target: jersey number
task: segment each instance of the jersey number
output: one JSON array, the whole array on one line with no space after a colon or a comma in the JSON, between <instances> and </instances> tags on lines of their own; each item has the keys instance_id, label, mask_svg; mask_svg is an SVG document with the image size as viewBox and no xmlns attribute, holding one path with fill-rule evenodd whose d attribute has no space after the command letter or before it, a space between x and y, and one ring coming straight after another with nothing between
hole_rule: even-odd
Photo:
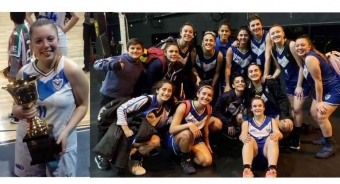
<instances>
[{"instance_id":1,"label":"jersey number","mask_svg":"<svg viewBox=\"0 0 340 184\"><path fill-rule=\"evenodd\" d=\"M41 118L45 118L47 113L47 109L46 106L38 106L38 116Z\"/></svg>"}]
</instances>

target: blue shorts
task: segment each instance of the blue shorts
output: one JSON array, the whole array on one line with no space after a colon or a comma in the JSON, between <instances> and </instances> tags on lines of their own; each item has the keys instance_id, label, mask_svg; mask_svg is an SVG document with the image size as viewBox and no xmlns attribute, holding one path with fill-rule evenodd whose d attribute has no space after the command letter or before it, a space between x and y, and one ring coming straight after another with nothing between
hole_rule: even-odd
<instances>
[{"instance_id":1,"label":"blue shorts","mask_svg":"<svg viewBox=\"0 0 340 184\"><path fill-rule=\"evenodd\" d=\"M295 96L295 92L296 86L286 86L286 92L288 96ZM311 89L308 85L305 85L301 88L303 88L303 97L306 98L310 95Z\"/></svg>"},{"instance_id":2,"label":"blue shorts","mask_svg":"<svg viewBox=\"0 0 340 184\"><path fill-rule=\"evenodd\" d=\"M254 157L252 165L254 166L252 167L265 168L268 166L268 161L266 157L264 155L264 142L263 144L259 144L258 142L258 154Z\"/></svg>"},{"instance_id":3,"label":"blue shorts","mask_svg":"<svg viewBox=\"0 0 340 184\"><path fill-rule=\"evenodd\" d=\"M171 133L166 133L165 137L166 139L166 147L172 150L173 150L173 151L176 155L180 155L181 153L180 147L179 146L175 141L174 135L170 134ZM196 145L202 142L204 142L202 138L200 137L195 139L192 145Z\"/></svg>"},{"instance_id":4,"label":"blue shorts","mask_svg":"<svg viewBox=\"0 0 340 184\"><path fill-rule=\"evenodd\" d=\"M329 93L328 92L324 92L322 99L322 101L328 104L333 105L339 105L340 103L340 95L337 91L333 91ZM313 97L313 100L316 100L316 95L314 93Z\"/></svg>"}]
</instances>

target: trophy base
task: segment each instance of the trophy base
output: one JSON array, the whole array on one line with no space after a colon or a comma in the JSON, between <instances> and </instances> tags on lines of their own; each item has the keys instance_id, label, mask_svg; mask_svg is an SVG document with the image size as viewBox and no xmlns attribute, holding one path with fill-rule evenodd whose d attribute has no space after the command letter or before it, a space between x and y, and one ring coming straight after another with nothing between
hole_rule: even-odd
<instances>
[{"instance_id":1,"label":"trophy base","mask_svg":"<svg viewBox=\"0 0 340 184\"><path fill-rule=\"evenodd\" d=\"M49 162L55 161L58 159L60 151L61 151L61 145L56 144L56 141L53 135L52 131L53 130L49 128L48 130L48 134L32 137L27 134L25 136L22 142L26 142L32 159L31 164L32 165L41 164Z\"/></svg>"}]
</instances>

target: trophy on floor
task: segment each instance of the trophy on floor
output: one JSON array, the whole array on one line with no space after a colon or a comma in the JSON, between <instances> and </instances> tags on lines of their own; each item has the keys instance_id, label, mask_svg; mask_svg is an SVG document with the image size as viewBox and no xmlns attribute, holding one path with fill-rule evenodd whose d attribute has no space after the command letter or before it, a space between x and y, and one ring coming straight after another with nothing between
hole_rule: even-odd
<instances>
[{"instance_id":1,"label":"trophy on floor","mask_svg":"<svg viewBox=\"0 0 340 184\"><path fill-rule=\"evenodd\" d=\"M26 142L31 156L32 158L31 165L34 165L54 161L58 158L61 147L57 144L52 132L53 126L48 126L44 119L40 119L37 115L36 117L30 119L26 119L26 134L22 142ZM38 76L29 76L29 77L11 82L7 86L1 88L6 90L10 93L14 100L17 105L23 106L23 109L29 109L34 107L35 103L38 99L38 94L36 85L36 81L38 78Z\"/></svg>"}]
</instances>

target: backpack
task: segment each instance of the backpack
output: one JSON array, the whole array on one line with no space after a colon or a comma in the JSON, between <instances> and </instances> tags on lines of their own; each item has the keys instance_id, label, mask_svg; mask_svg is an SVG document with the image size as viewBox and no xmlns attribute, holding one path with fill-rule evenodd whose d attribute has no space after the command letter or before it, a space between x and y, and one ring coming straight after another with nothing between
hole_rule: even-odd
<instances>
[{"instance_id":1,"label":"backpack","mask_svg":"<svg viewBox=\"0 0 340 184\"><path fill-rule=\"evenodd\" d=\"M290 43L292 40L287 39L284 44L285 57L290 61L295 61L295 59L293 55L290 50ZM272 51L273 55L275 58L276 60L277 58L277 54L276 45L274 44L273 48L272 46ZM297 65L296 61L295 64Z\"/></svg>"},{"instance_id":2,"label":"backpack","mask_svg":"<svg viewBox=\"0 0 340 184\"><path fill-rule=\"evenodd\" d=\"M333 67L337 74L340 75L340 52L336 51L331 51L329 55L327 56L329 64Z\"/></svg>"},{"instance_id":3,"label":"backpack","mask_svg":"<svg viewBox=\"0 0 340 184\"><path fill-rule=\"evenodd\" d=\"M191 101L189 100L184 100L186 101L181 101L185 103L186 107L185 114L184 112L184 117L186 117L189 113L191 106ZM210 104L208 104L207 107L208 117L211 117L212 112L212 108Z\"/></svg>"},{"instance_id":4,"label":"backpack","mask_svg":"<svg viewBox=\"0 0 340 184\"><path fill-rule=\"evenodd\" d=\"M154 60L159 58L162 63L162 73L164 73L167 65L166 62L166 60L164 56L164 50L161 49L156 47L152 47L148 49L147 50L147 56L145 60L145 64L144 65L146 69L150 63Z\"/></svg>"}]
</instances>

